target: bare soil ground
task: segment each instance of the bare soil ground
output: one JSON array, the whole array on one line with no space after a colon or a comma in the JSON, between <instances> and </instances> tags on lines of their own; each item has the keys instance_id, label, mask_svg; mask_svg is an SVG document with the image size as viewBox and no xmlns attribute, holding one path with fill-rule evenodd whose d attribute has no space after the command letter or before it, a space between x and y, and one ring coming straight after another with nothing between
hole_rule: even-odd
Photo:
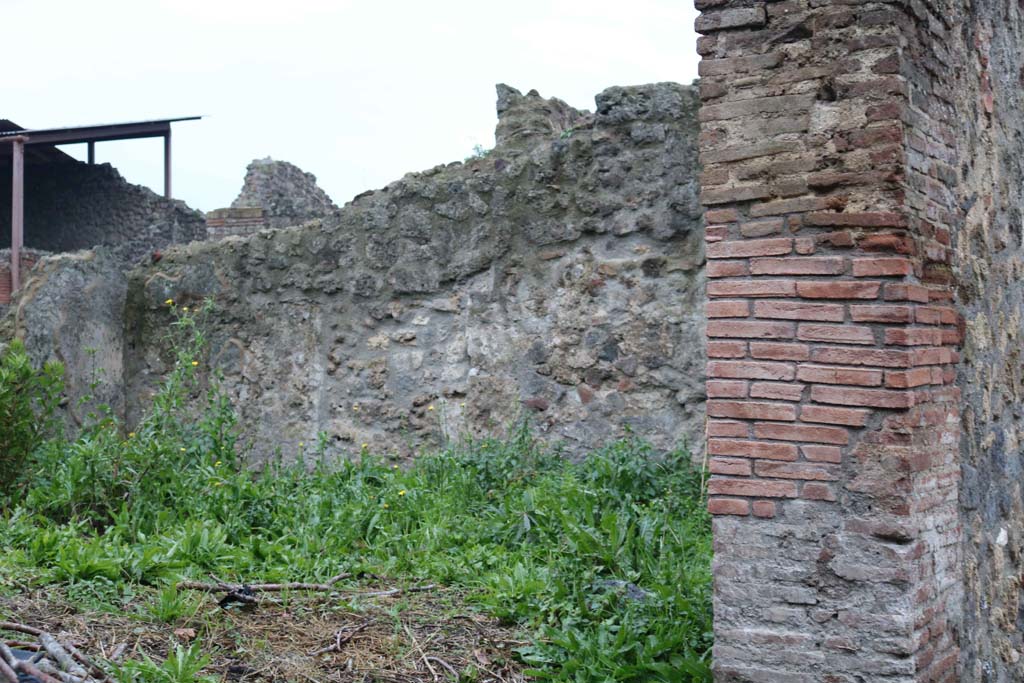
<instances>
[{"instance_id":1,"label":"bare soil ground","mask_svg":"<svg viewBox=\"0 0 1024 683\"><path fill-rule=\"evenodd\" d=\"M353 597L352 592L338 595L292 593L275 596L281 602L219 607L219 595L196 593L194 613L167 624L157 621L145 610L146 595L124 605L117 612L83 609L62 590L51 587L0 599L0 620L13 621L44 630L72 643L85 654L102 662L122 650L121 661L149 657L161 663L177 644L186 646L196 641L211 661L203 672L220 676L224 681L315 681L405 683L472 680L476 683L519 683L526 680L512 649L525 644L522 633L473 611L458 591L439 587L428 591L369 597ZM32 640L24 634L0 631L0 638L10 641Z\"/></svg>"}]
</instances>

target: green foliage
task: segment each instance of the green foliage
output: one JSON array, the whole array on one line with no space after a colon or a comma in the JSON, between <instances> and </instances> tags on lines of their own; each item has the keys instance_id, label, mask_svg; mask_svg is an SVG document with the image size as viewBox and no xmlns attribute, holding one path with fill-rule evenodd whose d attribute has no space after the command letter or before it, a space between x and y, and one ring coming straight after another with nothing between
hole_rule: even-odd
<instances>
[{"instance_id":1,"label":"green foliage","mask_svg":"<svg viewBox=\"0 0 1024 683\"><path fill-rule=\"evenodd\" d=\"M39 442L57 428L54 413L59 403L63 385L63 368L59 362L47 362L41 370L34 368L20 340L13 340L6 349L0 350L0 495L9 492L21 478L22 469L29 456Z\"/></svg>"},{"instance_id":2,"label":"green foliage","mask_svg":"<svg viewBox=\"0 0 1024 683\"><path fill-rule=\"evenodd\" d=\"M202 654L198 644L194 644L187 649L177 644L161 665L146 657L141 661L129 662L116 670L117 683L215 683L220 680L218 676L200 675L201 670L209 663L209 658Z\"/></svg>"},{"instance_id":3,"label":"green foliage","mask_svg":"<svg viewBox=\"0 0 1024 683\"><path fill-rule=\"evenodd\" d=\"M71 442L51 438L33 452L26 495L9 499L0 513L0 545L11 550L0 557L0 588L13 582L64 583L85 601L115 605L120 594L147 589L155 595L145 611L155 620L173 622L192 615L199 607L172 587L179 578L215 576L234 581L323 580L341 572L364 572L461 586L480 609L516 624L535 637L519 654L538 678L557 681L709 681L708 663L711 640L710 573L710 522L700 496L700 476L683 451L660 457L644 442L629 435L576 464L536 441L525 423L506 440L487 439L420 456L407 471L389 465L367 448L353 458L319 447L320 461L313 465L272 463L257 473L241 467L234 435L234 417L214 378L198 382L202 314L172 307L176 354L175 367L149 415L128 435L107 416ZM161 665L148 660L121 668L119 680L143 682L191 680L203 667L196 647L176 651Z\"/></svg>"}]
</instances>

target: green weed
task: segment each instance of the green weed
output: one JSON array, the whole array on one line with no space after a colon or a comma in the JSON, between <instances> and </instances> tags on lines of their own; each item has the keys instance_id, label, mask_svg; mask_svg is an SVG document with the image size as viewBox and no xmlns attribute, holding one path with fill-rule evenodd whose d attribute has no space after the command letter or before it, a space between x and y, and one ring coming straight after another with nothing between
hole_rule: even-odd
<instances>
[{"instance_id":1,"label":"green weed","mask_svg":"<svg viewBox=\"0 0 1024 683\"><path fill-rule=\"evenodd\" d=\"M0 587L7 591L24 584L65 584L79 596L115 608L124 596L147 590L154 596L144 611L156 621L173 622L194 613L198 605L172 587L180 578L207 578L211 573L224 581L322 581L341 572L364 572L458 586L479 609L513 623L533 637L518 653L537 678L558 681L708 681L711 638L710 523L701 498L700 476L684 450L662 456L631 434L575 464L537 441L524 423L507 438L455 444L440 452L422 454L408 470L395 469L369 447L354 455L330 451L322 444L317 465L272 463L258 473L243 467L234 433L235 418L214 377L201 386L197 377L203 344L200 311L187 313L172 306L175 366L149 414L129 433L107 414L70 441L57 434L41 440L26 459L23 493L0 503ZM162 665L148 660L121 667L120 680L173 683L197 676L205 661L197 647L175 650Z\"/></svg>"}]
</instances>

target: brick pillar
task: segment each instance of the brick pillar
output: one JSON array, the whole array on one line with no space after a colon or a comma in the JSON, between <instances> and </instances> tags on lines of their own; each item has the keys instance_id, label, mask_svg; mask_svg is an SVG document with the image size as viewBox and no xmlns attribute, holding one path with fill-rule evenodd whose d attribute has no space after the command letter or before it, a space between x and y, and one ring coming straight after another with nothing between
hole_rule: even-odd
<instances>
[{"instance_id":1,"label":"brick pillar","mask_svg":"<svg viewBox=\"0 0 1024 683\"><path fill-rule=\"evenodd\" d=\"M957 507L959 422L958 393L953 384L958 336L948 275L950 214L938 162L949 148L941 126L922 114L909 95L921 22L903 3L850 0L696 0L700 38L702 199L707 216L708 452L710 457L709 508L715 516L715 680L777 682L955 681L960 580Z\"/></svg>"}]
</instances>

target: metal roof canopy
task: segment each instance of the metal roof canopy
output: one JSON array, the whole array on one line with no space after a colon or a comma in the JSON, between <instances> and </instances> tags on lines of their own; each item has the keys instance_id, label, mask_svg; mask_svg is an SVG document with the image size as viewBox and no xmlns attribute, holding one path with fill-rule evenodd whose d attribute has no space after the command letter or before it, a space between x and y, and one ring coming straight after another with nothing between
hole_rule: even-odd
<instances>
[{"instance_id":1,"label":"metal roof canopy","mask_svg":"<svg viewBox=\"0 0 1024 683\"><path fill-rule=\"evenodd\" d=\"M26 147L86 143L88 147L88 164L95 163L95 142L160 137L164 137L164 196L171 199L171 123L182 121L197 120L202 116L191 116L135 122L42 129L24 129L7 120L0 120L0 143L9 142L11 146L0 144L0 157L10 155L12 159L12 221L11 264L12 292L20 288L20 252L23 245L24 217L24 164Z\"/></svg>"}]
</instances>

